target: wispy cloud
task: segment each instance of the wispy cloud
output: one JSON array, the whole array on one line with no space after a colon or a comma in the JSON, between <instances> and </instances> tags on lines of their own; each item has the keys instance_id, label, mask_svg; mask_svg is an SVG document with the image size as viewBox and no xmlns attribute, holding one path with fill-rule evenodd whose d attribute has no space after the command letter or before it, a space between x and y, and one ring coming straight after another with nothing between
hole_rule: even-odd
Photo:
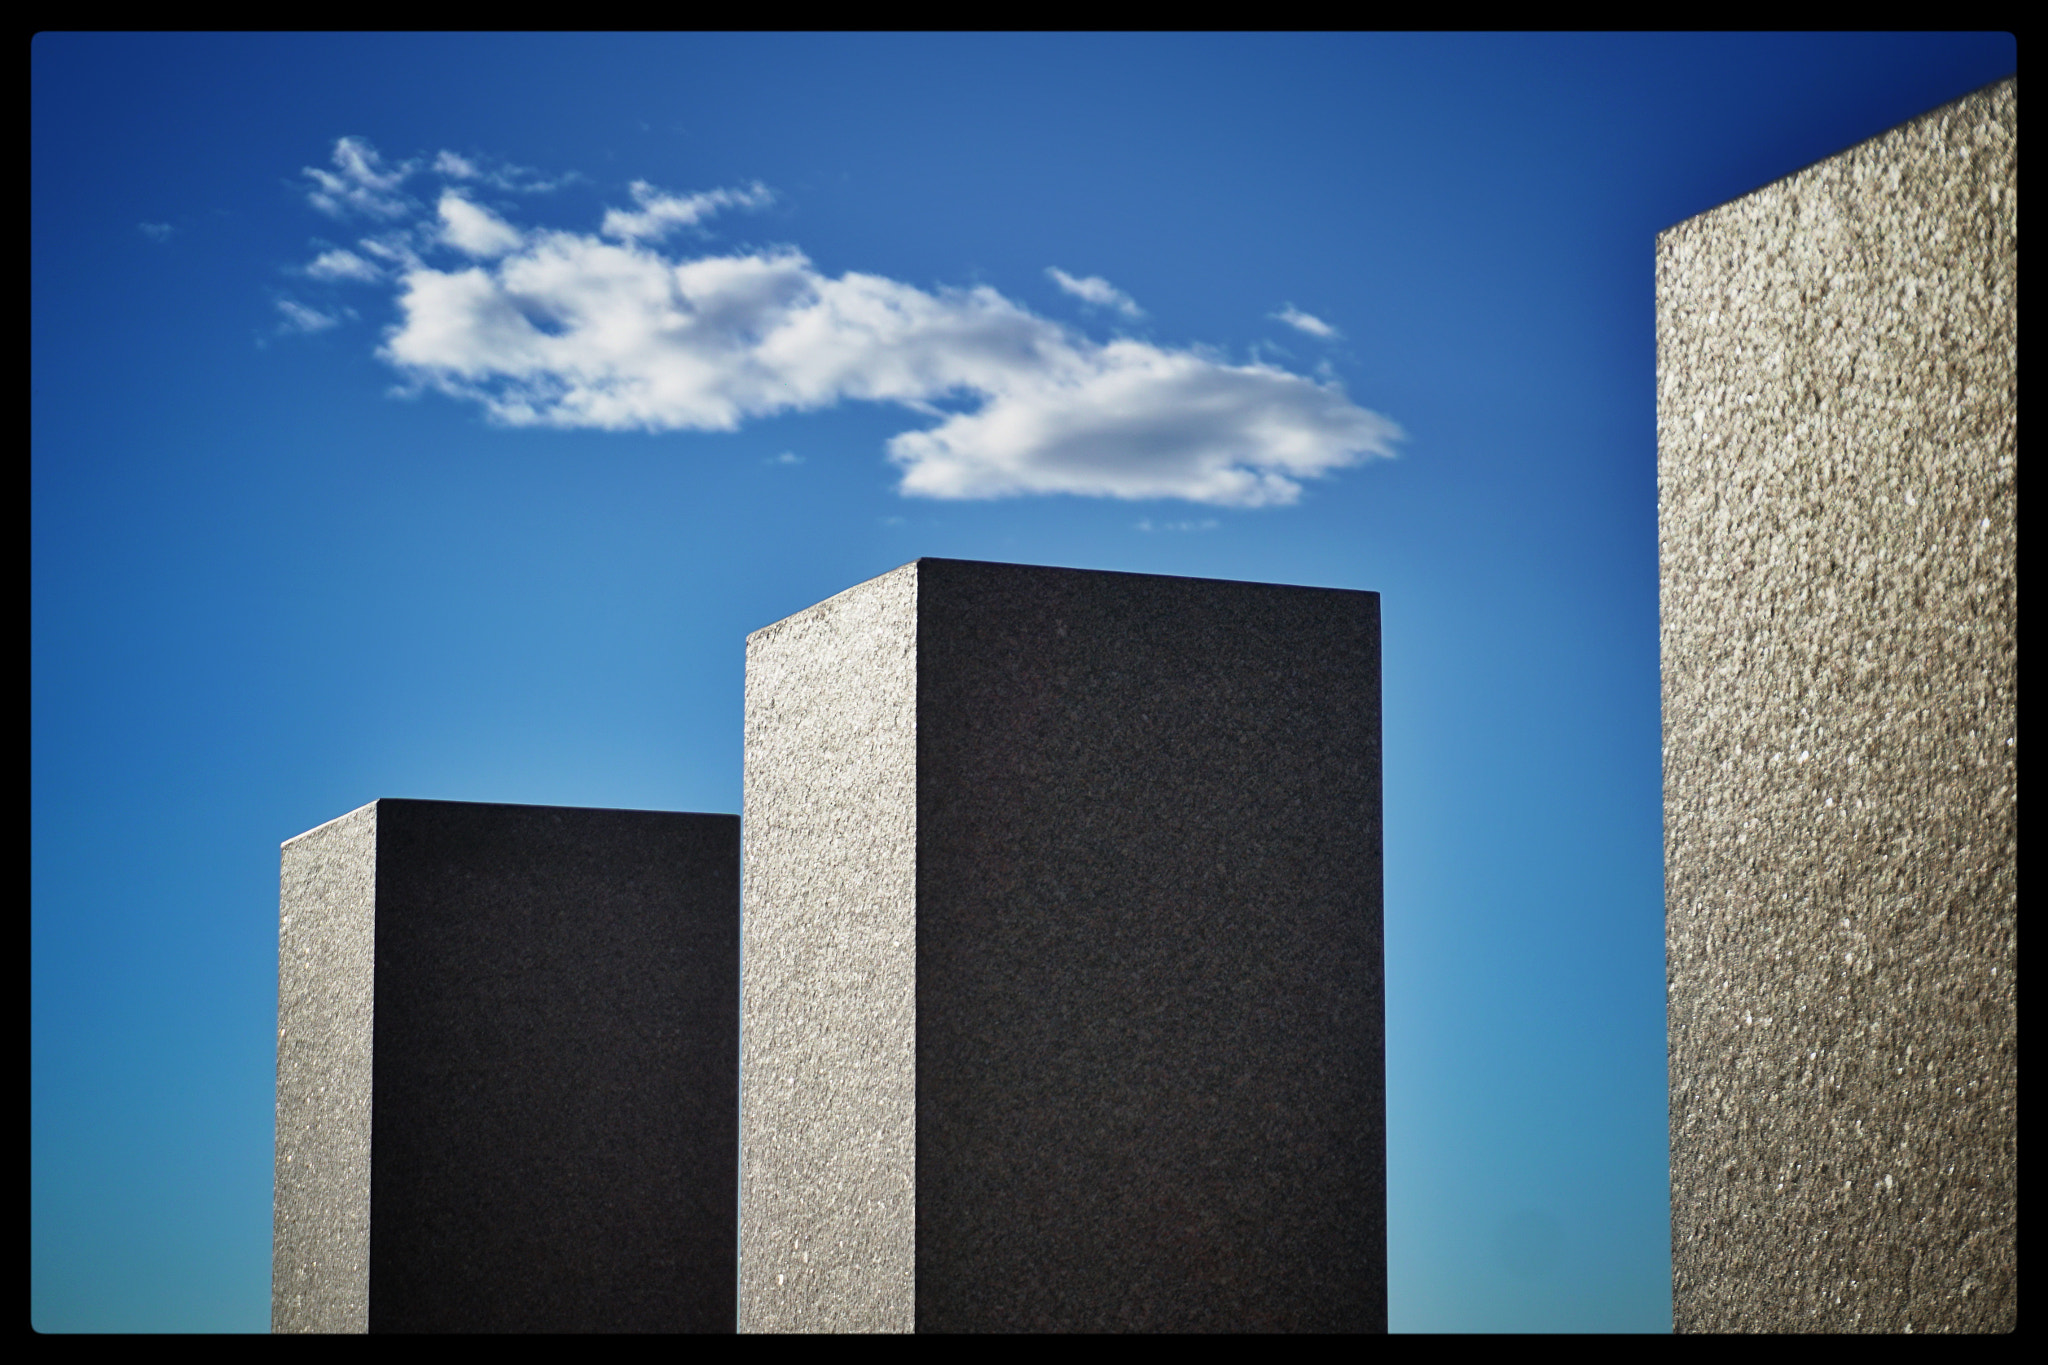
<instances>
[{"instance_id":1,"label":"wispy cloud","mask_svg":"<svg viewBox=\"0 0 2048 1365\"><path fill-rule=\"evenodd\" d=\"M307 166L302 173L313 182L307 198L318 209L338 219L358 215L389 220L405 216L414 209L414 202L399 189L417 167L416 161L389 166L368 142L351 136L339 139L331 155L334 171Z\"/></svg>"},{"instance_id":2,"label":"wispy cloud","mask_svg":"<svg viewBox=\"0 0 2048 1365\"><path fill-rule=\"evenodd\" d=\"M385 278L385 272L377 266L347 249L332 249L322 253L305 267L305 274L323 281L352 281L372 284Z\"/></svg>"},{"instance_id":3,"label":"wispy cloud","mask_svg":"<svg viewBox=\"0 0 2048 1365\"><path fill-rule=\"evenodd\" d=\"M407 270L422 265L423 261L412 240L414 233L409 230L399 230L364 239L357 244L364 252L377 257L394 270ZM428 245L437 234L427 230Z\"/></svg>"},{"instance_id":4,"label":"wispy cloud","mask_svg":"<svg viewBox=\"0 0 2048 1365\"><path fill-rule=\"evenodd\" d=\"M1134 528L1147 533L1158 531L1181 532L1196 532L1216 529L1220 523L1214 518L1191 520L1156 522L1149 518L1139 520Z\"/></svg>"},{"instance_id":5,"label":"wispy cloud","mask_svg":"<svg viewBox=\"0 0 2048 1365\"><path fill-rule=\"evenodd\" d=\"M507 222L456 193L446 192L439 199L438 214L441 220L440 239L471 257L491 258L505 255L521 245L522 234Z\"/></svg>"},{"instance_id":6,"label":"wispy cloud","mask_svg":"<svg viewBox=\"0 0 2048 1365\"><path fill-rule=\"evenodd\" d=\"M491 163L482 158L470 157L444 150L437 153L431 164L432 171L447 180L467 183L517 193L548 193L577 177L571 176L548 177L533 169L506 163Z\"/></svg>"},{"instance_id":7,"label":"wispy cloud","mask_svg":"<svg viewBox=\"0 0 2048 1365\"><path fill-rule=\"evenodd\" d=\"M1092 306L1111 308L1133 319L1142 316L1144 312L1129 295L1111 285L1107 280L1097 276L1077 278L1056 267L1048 267L1046 273L1061 290Z\"/></svg>"},{"instance_id":8,"label":"wispy cloud","mask_svg":"<svg viewBox=\"0 0 2048 1365\"><path fill-rule=\"evenodd\" d=\"M466 187L465 202L479 188L526 194L550 192L575 176L548 178L531 169L506 163L494 163L444 150L430 159L416 158L390 163L365 139L349 136L338 139L330 155L331 168L305 167L302 173L310 183L305 189L309 203L334 218L362 217L390 221L410 216L419 210L420 201L404 189L407 182L423 172Z\"/></svg>"},{"instance_id":9,"label":"wispy cloud","mask_svg":"<svg viewBox=\"0 0 2048 1365\"><path fill-rule=\"evenodd\" d=\"M472 180L481 178L483 172L475 162L454 152L444 150L437 153L431 167L435 172L448 178L458 180Z\"/></svg>"},{"instance_id":10,"label":"wispy cloud","mask_svg":"<svg viewBox=\"0 0 2048 1365\"><path fill-rule=\"evenodd\" d=\"M1252 506L1295 502L1304 481L1391 451L1400 434L1392 421L1352 404L1339 385L1262 363L1230 364L1209 352L1124 339L1098 343L985 287L929 290L868 273L826 274L794 247L689 256L664 254L653 245L663 234L727 208L758 207L771 197L760 185L674 196L638 182L630 189L637 207L606 212L599 233L520 229L456 191L415 207L415 224L359 243L392 277L399 317L378 353L414 384L476 403L503 424L646 431L731 430L750 420L855 401L895 403L932 421L886 443L904 494L952 500L1053 493ZM1103 299L1125 298L1105 282L1054 275L1063 287L1108 289ZM374 151L358 145L356 159L380 176Z\"/></svg>"},{"instance_id":11,"label":"wispy cloud","mask_svg":"<svg viewBox=\"0 0 2048 1365\"><path fill-rule=\"evenodd\" d=\"M605 236L634 241L656 242L676 228L695 225L725 208L762 208L773 198L767 188L757 184L738 190L722 189L681 196L663 193L645 181L634 181L628 189L640 208L634 211L615 209L606 212L600 231Z\"/></svg>"},{"instance_id":12,"label":"wispy cloud","mask_svg":"<svg viewBox=\"0 0 2048 1365\"><path fill-rule=\"evenodd\" d=\"M1335 327L1324 321L1289 304L1269 316L1306 334L1325 340L1338 339L1341 335Z\"/></svg>"},{"instance_id":13,"label":"wispy cloud","mask_svg":"<svg viewBox=\"0 0 2048 1365\"><path fill-rule=\"evenodd\" d=\"M281 298L276 301L276 305L283 318L278 331L288 334L308 334L323 331L338 325L341 319L338 315L325 313L288 298Z\"/></svg>"},{"instance_id":14,"label":"wispy cloud","mask_svg":"<svg viewBox=\"0 0 2048 1365\"><path fill-rule=\"evenodd\" d=\"M174 231L173 225L166 223L143 222L138 224L138 230L153 240L159 242L167 241Z\"/></svg>"}]
</instances>

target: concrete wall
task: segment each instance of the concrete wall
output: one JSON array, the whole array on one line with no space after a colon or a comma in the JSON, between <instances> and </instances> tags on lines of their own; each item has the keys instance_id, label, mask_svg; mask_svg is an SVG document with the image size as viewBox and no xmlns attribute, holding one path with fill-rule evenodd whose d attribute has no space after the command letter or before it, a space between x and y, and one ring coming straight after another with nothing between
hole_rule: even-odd
<instances>
[{"instance_id":1,"label":"concrete wall","mask_svg":"<svg viewBox=\"0 0 2048 1365\"><path fill-rule=\"evenodd\" d=\"M383 800L288 842L282 853L274 1331L731 1331L734 1324L738 970L738 821L730 816Z\"/></svg>"},{"instance_id":2,"label":"concrete wall","mask_svg":"<svg viewBox=\"0 0 2048 1365\"><path fill-rule=\"evenodd\" d=\"M746 746L741 1249L741 1330L1385 1330L1386 1304L1378 598L1362 593L924 559L767 628L749 639Z\"/></svg>"},{"instance_id":3,"label":"concrete wall","mask_svg":"<svg viewBox=\"0 0 2048 1365\"><path fill-rule=\"evenodd\" d=\"M1678 1331L1999 1331L2016 1325L2016 81L2006 81L1669 230L1657 242L1658 424L1675 1320Z\"/></svg>"}]
</instances>

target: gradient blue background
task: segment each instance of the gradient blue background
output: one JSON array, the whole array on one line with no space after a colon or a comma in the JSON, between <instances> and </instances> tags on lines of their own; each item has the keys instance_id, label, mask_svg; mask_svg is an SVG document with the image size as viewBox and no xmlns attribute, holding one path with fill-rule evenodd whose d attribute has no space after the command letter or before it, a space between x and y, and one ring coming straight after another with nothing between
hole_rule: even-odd
<instances>
[{"instance_id":1,"label":"gradient blue background","mask_svg":"<svg viewBox=\"0 0 2048 1365\"><path fill-rule=\"evenodd\" d=\"M1653 237L1662 229L2014 71L2011 36L374 37L41 35L32 44L32 1324L45 1331L268 1329L278 842L380 796L737 811L744 634L920 554L1377 589L1384 610L1391 1319L1397 1331L1668 1330L1670 1322L1655 536ZM980 284L1100 336L1044 268L1105 277L1145 306L1144 336L1309 371L1327 360L1355 401L1402 424L1401 454L1311 483L1299 506L1240 511L1061 497L947 504L899 497L881 443L919 419L856 404L711 435L506 430L447 397L401 398L375 351L390 296L359 294L360 319L309 337L277 329L314 237L349 237L306 206L303 177L347 133L398 159L446 149L584 177L529 218L588 231L636 178L679 192L764 181L776 205L715 223L715 247L792 242L831 274L861 269L926 287ZM1271 320L1287 303L1343 330L1326 345Z\"/></svg>"}]
</instances>

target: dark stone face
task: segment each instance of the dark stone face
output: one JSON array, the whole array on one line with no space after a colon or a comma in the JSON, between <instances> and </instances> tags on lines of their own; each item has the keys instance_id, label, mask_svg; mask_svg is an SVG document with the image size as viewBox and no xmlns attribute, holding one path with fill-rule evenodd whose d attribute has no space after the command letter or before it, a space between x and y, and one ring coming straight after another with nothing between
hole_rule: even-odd
<instances>
[{"instance_id":1,"label":"dark stone face","mask_svg":"<svg viewBox=\"0 0 2048 1365\"><path fill-rule=\"evenodd\" d=\"M919 1330L1385 1330L1386 1306L1378 596L1373 594L925 559L917 564L917 1004L916 1319Z\"/></svg>"},{"instance_id":2,"label":"dark stone face","mask_svg":"<svg viewBox=\"0 0 2048 1365\"><path fill-rule=\"evenodd\" d=\"M374 1112L368 1326L373 1331L730 1332L734 1324L737 1159L738 818L727 816L405 801L378 802Z\"/></svg>"}]
</instances>

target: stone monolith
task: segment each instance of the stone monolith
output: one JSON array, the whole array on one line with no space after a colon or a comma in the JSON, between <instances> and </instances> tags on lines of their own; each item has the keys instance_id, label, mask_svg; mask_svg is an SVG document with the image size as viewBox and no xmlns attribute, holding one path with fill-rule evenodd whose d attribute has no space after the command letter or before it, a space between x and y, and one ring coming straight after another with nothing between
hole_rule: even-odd
<instances>
[{"instance_id":1,"label":"stone monolith","mask_svg":"<svg viewBox=\"0 0 2048 1365\"><path fill-rule=\"evenodd\" d=\"M1657 241L1658 410L1674 1319L1679 1331L1998 1331L2016 1325L2016 81L2006 80L1667 231Z\"/></svg>"},{"instance_id":2,"label":"stone monolith","mask_svg":"<svg viewBox=\"0 0 2048 1365\"><path fill-rule=\"evenodd\" d=\"M730 816L383 799L289 841L282 847L273 1330L284 1332L696 1332L734 1329L737 1182L738 818Z\"/></svg>"},{"instance_id":3,"label":"stone monolith","mask_svg":"<svg viewBox=\"0 0 2048 1365\"><path fill-rule=\"evenodd\" d=\"M746 679L740 1330L747 1331L1383 1331L1387 1323L1378 595L1368 593L926 558L844 592L750 636Z\"/></svg>"}]
</instances>

